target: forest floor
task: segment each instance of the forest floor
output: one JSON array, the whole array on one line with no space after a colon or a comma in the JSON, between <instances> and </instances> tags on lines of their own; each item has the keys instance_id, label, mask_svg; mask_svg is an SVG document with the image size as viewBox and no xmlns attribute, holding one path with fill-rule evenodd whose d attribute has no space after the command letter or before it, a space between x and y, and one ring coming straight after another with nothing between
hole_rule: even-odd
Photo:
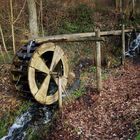
<instances>
[{"instance_id":1,"label":"forest floor","mask_svg":"<svg viewBox=\"0 0 140 140\"><path fill-rule=\"evenodd\" d=\"M100 94L96 90L92 84L87 86L84 94L76 99L65 103L65 105L62 112L58 112L51 124L50 128L46 133L40 129L40 139L57 140L55 139L63 140L67 139L68 140L101 140L129 140L127 139L133 140L140 131L140 59L135 62L126 62L125 66L121 66L116 68L111 69L108 76L103 82L103 89ZM15 89L11 80L10 65L4 64L6 65L1 65L0 70L1 70L0 75L0 119L1 117L0 126L0 136L2 136L7 132L8 128L13 122L16 116L20 114L23 110L27 109L31 102L24 100L19 96ZM88 79L93 79L90 75Z\"/></svg>"},{"instance_id":2,"label":"forest floor","mask_svg":"<svg viewBox=\"0 0 140 140\"><path fill-rule=\"evenodd\" d=\"M51 129L47 135L46 135L45 139L52 140L57 140L55 139L64 140L95 140L132 140L136 138L136 136L140 131L140 61L139 59L136 63L128 62L123 66L113 69L108 78L103 83L103 89L100 94L92 87L88 87L86 90L86 94L71 102L64 106L63 110L56 118L52 124Z\"/></svg>"},{"instance_id":3,"label":"forest floor","mask_svg":"<svg viewBox=\"0 0 140 140\"><path fill-rule=\"evenodd\" d=\"M19 105L20 103L20 99L19 99L15 89L13 85L13 83L11 83L11 77L12 79L10 71L11 65L9 64L4 64L0 66L0 118L3 117L4 114L11 111L16 109Z\"/></svg>"}]
</instances>

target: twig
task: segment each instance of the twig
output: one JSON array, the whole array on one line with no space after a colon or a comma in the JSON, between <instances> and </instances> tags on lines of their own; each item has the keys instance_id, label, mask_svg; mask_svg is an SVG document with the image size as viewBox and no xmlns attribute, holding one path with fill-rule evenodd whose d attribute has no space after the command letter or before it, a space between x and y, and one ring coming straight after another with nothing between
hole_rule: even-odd
<instances>
[{"instance_id":1,"label":"twig","mask_svg":"<svg viewBox=\"0 0 140 140\"><path fill-rule=\"evenodd\" d=\"M0 52L4 62L5 64L6 62L3 52L1 48L1 44L0 47Z\"/></svg>"},{"instance_id":2,"label":"twig","mask_svg":"<svg viewBox=\"0 0 140 140\"><path fill-rule=\"evenodd\" d=\"M20 16L23 11L25 7L26 3L27 0L25 0L23 4L23 6L20 11L16 19L15 20L14 22L13 20L13 24L15 24L20 17Z\"/></svg>"}]
</instances>

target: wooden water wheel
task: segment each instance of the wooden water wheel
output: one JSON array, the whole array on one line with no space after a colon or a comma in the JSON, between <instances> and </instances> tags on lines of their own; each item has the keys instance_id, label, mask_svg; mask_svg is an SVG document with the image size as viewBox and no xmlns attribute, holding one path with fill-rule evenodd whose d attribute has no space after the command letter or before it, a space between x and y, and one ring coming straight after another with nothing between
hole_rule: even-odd
<instances>
[{"instance_id":1,"label":"wooden water wheel","mask_svg":"<svg viewBox=\"0 0 140 140\"><path fill-rule=\"evenodd\" d=\"M59 78L63 79L61 80L62 90L64 91L66 87L67 83L68 73L68 66L67 59L63 51L59 46L54 44L55 43L47 43L36 47L31 47L30 49L30 53L29 50L27 55L25 52L27 52L27 51L26 47L24 47L25 51L22 49L17 54L15 58L13 63L14 67L14 70L12 70L13 76L17 87L18 84L20 88L23 92L26 91L31 92L31 93L36 100L42 104L46 104L48 105L53 103L57 101L58 99L58 88L59 82L58 84ZM25 53L21 59L20 56L24 53Z\"/></svg>"},{"instance_id":2,"label":"wooden water wheel","mask_svg":"<svg viewBox=\"0 0 140 140\"><path fill-rule=\"evenodd\" d=\"M30 62L28 70L28 79L29 85L31 92L37 101L44 104L51 104L58 100L58 78L61 77L62 81L62 89L65 89L67 82L68 73L68 69L67 60L62 49L60 47L56 46L52 43L47 43L49 44L44 44L36 50L31 59Z\"/></svg>"}]
</instances>

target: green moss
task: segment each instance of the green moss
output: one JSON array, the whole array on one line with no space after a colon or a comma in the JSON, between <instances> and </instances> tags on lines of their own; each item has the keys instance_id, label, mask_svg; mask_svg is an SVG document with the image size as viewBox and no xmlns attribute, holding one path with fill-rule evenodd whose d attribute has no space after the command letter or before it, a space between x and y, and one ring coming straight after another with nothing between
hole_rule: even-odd
<instances>
[{"instance_id":1,"label":"green moss","mask_svg":"<svg viewBox=\"0 0 140 140\"><path fill-rule=\"evenodd\" d=\"M33 103L30 101L24 101L20 107L15 113L16 117L17 116L26 111L27 111L27 110Z\"/></svg>"},{"instance_id":2,"label":"green moss","mask_svg":"<svg viewBox=\"0 0 140 140\"><path fill-rule=\"evenodd\" d=\"M92 72L96 73L96 66L92 66L92 68L91 66L89 72Z\"/></svg>"},{"instance_id":3,"label":"green moss","mask_svg":"<svg viewBox=\"0 0 140 140\"><path fill-rule=\"evenodd\" d=\"M37 140L41 139L39 135L38 134L38 133L35 129L31 128L30 127L27 131L27 134L26 139L31 140Z\"/></svg>"},{"instance_id":4,"label":"green moss","mask_svg":"<svg viewBox=\"0 0 140 140\"><path fill-rule=\"evenodd\" d=\"M102 69L102 74L101 77L102 75L102 80L107 80L109 76L109 72L108 71L104 69L103 71Z\"/></svg>"},{"instance_id":5,"label":"green moss","mask_svg":"<svg viewBox=\"0 0 140 140\"><path fill-rule=\"evenodd\" d=\"M80 87L80 88L74 91L72 95L73 96L76 98L78 98L85 94L85 88L84 87Z\"/></svg>"},{"instance_id":6,"label":"green moss","mask_svg":"<svg viewBox=\"0 0 140 140\"><path fill-rule=\"evenodd\" d=\"M140 140L140 132L135 139L136 140Z\"/></svg>"}]
</instances>

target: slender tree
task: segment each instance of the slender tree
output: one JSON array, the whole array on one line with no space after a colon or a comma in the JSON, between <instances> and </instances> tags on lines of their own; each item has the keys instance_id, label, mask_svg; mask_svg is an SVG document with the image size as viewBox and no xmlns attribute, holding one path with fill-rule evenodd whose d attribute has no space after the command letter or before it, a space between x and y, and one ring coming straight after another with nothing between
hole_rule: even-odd
<instances>
[{"instance_id":1,"label":"slender tree","mask_svg":"<svg viewBox=\"0 0 140 140\"><path fill-rule=\"evenodd\" d=\"M13 45L13 49L14 55L16 51L15 48L15 40L14 27L14 21L13 8L13 2L14 1L10 0L10 4L11 18L11 23L12 37Z\"/></svg>"},{"instance_id":2,"label":"slender tree","mask_svg":"<svg viewBox=\"0 0 140 140\"><path fill-rule=\"evenodd\" d=\"M40 0L40 16L41 24L42 36L44 36L44 32L43 21L43 2L44 1Z\"/></svg>"},{"instance_id":3,"label":"slender tree","mask_svg":"<svg viewBox=\"0 0 140 140\"><path fill-rule=\"evenodd\" d=\"M10 57L8 53L6 45L4 36L3 31L0 23L0 32L1 36L4 49L4 51L5 51L7 55L9 60L10 60Z\"/></svg>"}]
</instances>

